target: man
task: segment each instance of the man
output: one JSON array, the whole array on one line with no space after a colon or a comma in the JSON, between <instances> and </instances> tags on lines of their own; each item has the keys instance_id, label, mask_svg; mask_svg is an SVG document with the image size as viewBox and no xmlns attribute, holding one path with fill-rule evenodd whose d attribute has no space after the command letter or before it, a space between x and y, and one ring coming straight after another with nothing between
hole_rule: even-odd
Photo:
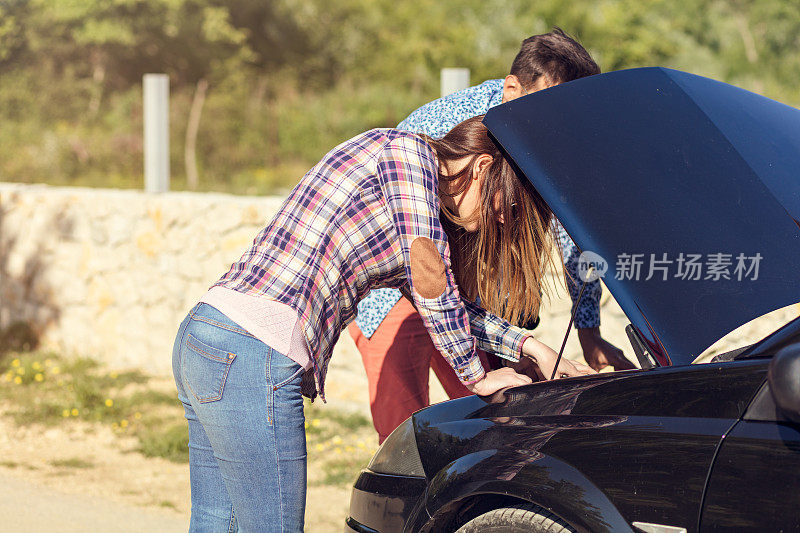
<instances>
[{"instance_id":1,"label":"man","mask_svg":"<svg viewBox=\"0 0 800 533\"><path fill-rule=\"evenodd\" d=\"M428 387L429 368L433 369L450 399L470 394L457 378L452 369L434 347L420 318L411 305L395 289L377 289L359 303L357 320L348 328L362 356L368 377L373 421L381 442L404 420L415 411L429 404ZM506 78L490 80L431 102L419 108L398 125L398 129L421 133L440 139L454 126L465 119L484 113L494 106L542 89L601 72L585 48L556 27L552 32L525 38ZM560 225L556 223L555 232L568 274L566 278L573 306L577 305L575 324L586 361L595 371L611 365L618 369L635 368L618 349L600 336L599 302L602 290L599 281L587 284L580 302L576 302L580 289L577 265L580 252ZM536 323L521 327L536 328Z\"/></svg>"}]
</instances>

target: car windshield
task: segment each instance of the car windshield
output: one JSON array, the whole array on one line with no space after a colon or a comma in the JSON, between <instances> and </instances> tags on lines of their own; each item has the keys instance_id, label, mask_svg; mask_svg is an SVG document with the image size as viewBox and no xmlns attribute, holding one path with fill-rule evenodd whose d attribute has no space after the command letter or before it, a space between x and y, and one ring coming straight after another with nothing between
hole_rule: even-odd
<instances>
[{"instance_id":1,"label":"car windshield","mask_svg":"<svg viewBox=\"0 0 800 533\"><path fill-rule=\"evenodd\" d=\"M697 357L691 364L698 364L710 362L716 357L727 352L749 346L761 340L774 332L786 324L800 316L800 304L795 304L776 310L761 316L735 329L716 342Z\"/></svg>"},{"instance_id":2,"label":"car windshield","mask_svg":"<svg viewBox=\"0 0 800 533\"><path fill-rule=\"evenodd\" d=\"M773 311L757 318L728 333L694 359L691 364L710 363L715 357L747 347L759 341L793 320L800 316L800 304L794 304ZM560 270L551 276L555 286L543 304L540 315L540 323L535 332L537 338L557 351L560 349L571 317L572 301L564 288L563 275ZM603 286L602 295L599 300L599 306L602 337L613 345L621 349L628 360L638 367L640 366L625 330L630 321L606 287ZM571 331L564 352L564 358L581 360L583 354L579 336ZM575 319L575 328L595 324L579 313ZM596 299L595 295L586 292L582 299ZM582 305L578 307L585 309L593 306ZM733 358L736 354L732 353L726 360Z\"/></svg>"}]
</instances>

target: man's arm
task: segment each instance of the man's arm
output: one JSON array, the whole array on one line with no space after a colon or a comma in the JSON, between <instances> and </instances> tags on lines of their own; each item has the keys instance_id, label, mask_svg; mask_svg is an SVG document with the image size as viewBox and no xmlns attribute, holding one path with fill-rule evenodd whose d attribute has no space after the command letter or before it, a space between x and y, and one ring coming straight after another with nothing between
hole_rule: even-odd
<instances>
[{"instance_id":1,"label":"man's arm","mask_svg":"<svg viewBox=\"0 0 800 533\"><path fill-rule=\"evenodd\" d=\"M602 294L602 288L599 280L587 282L581 300L577 301L583 284L580 278L578 269L579 267L580 251L559 222L555 220L553 226L556 242L562 255L564 266L565 281L573 304L572 310L576 312L574 326L579 329L600 328L600 316L599 305Z\"/></svg>"},{"instance_id":2,"label":"man's arm","mask_svg":"<svg viewBox=\"0 0 800 533\"><path fill-rule=\"evenodd\" d=\"M553 229L561 252L565 270L565 281L573 303L573 309L575 316L574 324L578 332L578 336L585 359L593 369L598 370L610 365L617 370L623 370L635 368L633 364L625 358L623 351L604 339L600 332L600 301L602 294L602 286L599 280L588 282L583 291L583 296L578 300L583 283L580 279L578 269L580 251L559 222L555 221Z\"/></svg>"}]
</instances>

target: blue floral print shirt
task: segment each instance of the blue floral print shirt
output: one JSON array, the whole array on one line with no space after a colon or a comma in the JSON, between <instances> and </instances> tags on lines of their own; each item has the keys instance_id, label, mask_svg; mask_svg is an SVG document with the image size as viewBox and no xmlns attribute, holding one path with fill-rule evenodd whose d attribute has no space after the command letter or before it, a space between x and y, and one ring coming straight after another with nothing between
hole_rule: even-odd
<instances>
[{"instance_id":1,"label":"blue floral print shirt","mask_svg":"<svg viewBox=\"0 0 800 533\"><path fill-rule=\"evenodd\" d=\"M441 138L457 124L466 119L485 113L491 108L501 103L502 99L503 79L492 79L425 104L413 112L398 125L397 129L418 133L422 133L434 138ZM401 297L400 291L395 289L377 289L372 291L358 303L355 323L366 337L371 337L389 312ZM553 228L556 241L561 251L567 273L565 277L568 290L572 299L574 309L582 284L578 275L578 265L580 251L557 220ZM587 284L577 310L575 321L575 328L592 328L600 325L599 305L602 289L599 280Z\"/></svg>"}]
</instances>

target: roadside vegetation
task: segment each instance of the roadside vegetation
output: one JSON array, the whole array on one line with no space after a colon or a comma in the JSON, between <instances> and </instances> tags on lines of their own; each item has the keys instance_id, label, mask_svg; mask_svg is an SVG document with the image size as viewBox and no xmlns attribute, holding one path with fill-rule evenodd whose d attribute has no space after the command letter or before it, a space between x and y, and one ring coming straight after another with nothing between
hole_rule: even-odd
<instances>
[{"instance_id":1,"label":"roadside vegetation","mask_svg":"<svg viewBox=\"0 0 800 533\"><path fill-rule=\"evenodd\" d=\"M523 38L559 26L580 39L605 71L642 66L667 66L722 80L793 105L800 105L800 22L795 3L778 0L576 0L435 2L428 0L398 3L390 0L276 0L271 2L199 0L133 0L64 2L53 0L12 0L0 2L0 171L0 180L100 187L142 187L142 74L161 71L170 75L171 168L173 189L215 190L247 194L280 193L294 184L332 146L369 127L393 127L412 110L439 95L439 72L442 67L470 67L472 84L505 75Z\"/></svg>"},{"instance_id":2,"label":"roadside vegetation","mask_svg":"<svg viewBox=\"0 0 800 533\"><path fill-rule=\"evenodd\" d=\"M45 351L7 352L0 360L0 411L19 425L60 426L79 420L111 428L116 434L136 437L139 452L148 457L162 457L178 463L188 463L187 427L182 408L174 392L163 382L154 387L154 379L137 370L118 371L110 370L89 358L67 358ZM377 439L368 419L361 414L342 411L331 406L307 403L305 408L309 461L310 483L314 486L349 487L376 449ZM53 466L83 469L92 467L92 463L84 460L58 460Z\"/></svg>"}]
</instances>

